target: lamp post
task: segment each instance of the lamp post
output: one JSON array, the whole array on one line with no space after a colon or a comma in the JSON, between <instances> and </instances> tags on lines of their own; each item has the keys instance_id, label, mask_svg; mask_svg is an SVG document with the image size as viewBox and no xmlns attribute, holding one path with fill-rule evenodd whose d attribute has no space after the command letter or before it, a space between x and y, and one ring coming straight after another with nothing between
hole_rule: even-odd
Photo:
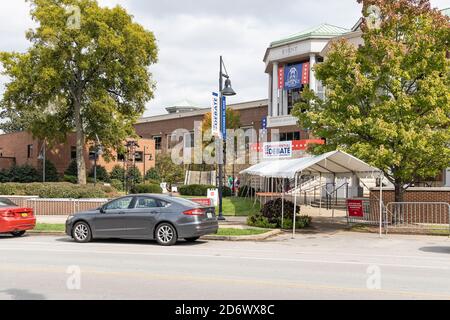
<instances>
[{"instance_id":1,"label":"lamp post","mask_svg":"<svg viewBox=\"0 0 450 320\"><path fill-rule=\"evenodd\" d=\"M231 88L231 81L225 67L222 56L220 56L220 61L219 84L219 101L222 110L222 96L232 96L236 95L235 91ZM219 156L218 173L219 186L218 190L219 204L219 213L218 220L226 220L223 216L223 191L222 193L223 185L223 168L225 163L224 148L222 143L221 148ZM220 123L221 132L226 131L226 127L222 129L222 125L226 126L226 122L222 124L222 121L219 121ZM224 88L223 78L226 78L225 82L225 86ZM223 118L226 115L222 115ZM224 141L225 144L225 138Z\"/></svg>"}]
</instances>

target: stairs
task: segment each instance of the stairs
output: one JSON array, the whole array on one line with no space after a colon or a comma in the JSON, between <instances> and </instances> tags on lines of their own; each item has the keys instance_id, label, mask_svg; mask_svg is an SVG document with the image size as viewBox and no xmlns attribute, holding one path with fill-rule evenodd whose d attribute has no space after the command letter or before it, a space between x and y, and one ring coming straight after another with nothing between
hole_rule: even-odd
<instances>
[{"instance_id":1,"label":"stairs","mask_svg":"<svg viewBox=\"0 0 450 320\"><path fill-rule=\"evenodd\" d=\"M346 210L347 207L346 202L347 204L346 199L339 199L339 197L336 201L336 199L331 199L331 205L330 209L345 210ZM319 208L320 206L321 201L322 203L322 208L326 208L327 204L327 199L325 198L321 198L323 199L318 199L314 200L311 202L311 206L315 208Z\"/></svg>"}]
</instances>

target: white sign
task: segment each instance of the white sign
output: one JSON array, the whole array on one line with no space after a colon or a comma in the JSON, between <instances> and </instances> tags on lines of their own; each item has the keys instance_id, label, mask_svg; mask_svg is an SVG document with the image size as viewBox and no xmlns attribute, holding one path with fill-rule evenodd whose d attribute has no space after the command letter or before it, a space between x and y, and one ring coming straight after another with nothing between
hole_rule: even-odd
<instances>
[{"instance_id":1,"label":"white sign","mask_svg":"<svg viewBox=\"0 0 450 320\"><path fill-rule=\"evenodd\" d=\"M207 198L211 200L211 205L216 206L218 205L218 189L208 189L207 192Z\"/></svg>"},{"instance_id":2,"label":"white sign","mask_svg":"<svg viewBox=\"0 0 450 320\"><path fill-rule=\"evenodd\" d=\"M284 141L282 142L267 142L263 144L263 158L291 158L292 156L292 141Z\"/></svg>"},{"instance_id":3,"label":"white sign","mask_svg":"<svg viewBox=\"0 0 450 320\"><path fill-rule=\"evenodd\" d=\"M211 108L211 132L212 136L219 137L220 137L220 123L221 119L220 115L221 111L219 100L219 95L213 91L212 95Z\"/></svg>"}]
</instances>

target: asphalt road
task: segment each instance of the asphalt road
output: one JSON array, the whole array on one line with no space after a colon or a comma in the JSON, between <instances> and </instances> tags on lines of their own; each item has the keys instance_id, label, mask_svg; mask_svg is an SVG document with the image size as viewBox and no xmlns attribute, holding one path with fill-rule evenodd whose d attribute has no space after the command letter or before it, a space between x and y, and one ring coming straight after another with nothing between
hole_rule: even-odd
<instances>
[{"instance_id":1,"label":"asphalt road","mask_svg":"<svg viewBox=\"0 0 450 320\"><path fill-rule=\"evenodd\" d=\"M18 239L0 236L0 299L226 299L446 299L450 299L450 240L446 237L407 236L391 235L380 240L375 234L341 232L334 234L313 234L297 235L293 241L287 234L267 242L240 242L200 241L194 244L181 243L172 247L160 247L153 242L139 241L99 241L87 244L78 244L64 236L29 236Z\"/></svg>"}]
</instances>

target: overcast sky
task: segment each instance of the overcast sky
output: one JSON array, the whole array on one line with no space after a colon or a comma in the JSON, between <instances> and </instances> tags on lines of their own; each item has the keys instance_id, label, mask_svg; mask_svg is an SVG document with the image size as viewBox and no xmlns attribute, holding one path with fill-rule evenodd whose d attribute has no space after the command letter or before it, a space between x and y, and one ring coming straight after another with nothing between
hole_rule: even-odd
<instances>
[{"instance_id":1,"label":"overcast sky","mask_svg":"<svg viewBox=\"0 0 450 320\"><path fill-rule=\"evenodd\" d=\"M151 68L157 87L154 99L148 103L145 115L165 114L164 108L186 99L200 106L208 107L211 91L217 90L218 80L219 55L223 55L228 72L231 77L233 87L238 95L228 99L229 103L234 103L267 98L267 76L264 72L263 58L265 50L270 42L286 36L323 23L328 23L350 29L360 16L361 6L354 0L299 0L295 1L273 0L107 0L99 0L100 5L113 6L119 3L134 16L136 21L155 33L159 49L159 62ZM22 0L2 1L0 13L0 51L25 51L29 44L24 37L25 31L33 25L29 16L29 4ZM449 0L432 0L432 5L439 8L449 7ZM0 77L0 97L6 79Z\"/></svg>"}]
</instances>

